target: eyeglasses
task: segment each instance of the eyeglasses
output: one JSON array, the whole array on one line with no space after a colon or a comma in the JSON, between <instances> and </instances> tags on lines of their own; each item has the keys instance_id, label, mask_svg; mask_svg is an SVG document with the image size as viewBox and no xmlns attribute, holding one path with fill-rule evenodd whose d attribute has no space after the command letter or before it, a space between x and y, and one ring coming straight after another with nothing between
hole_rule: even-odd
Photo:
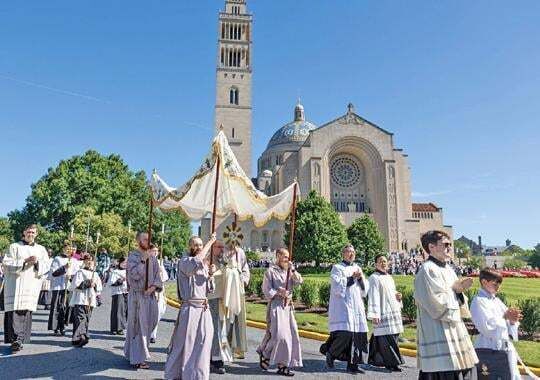
<instances>
[{"instance_id":1,"label":"eyeglasses","mask_svg":"<svg viewBox=\"0 0 540 380\"><path fill-rule=\"evenodd\" d=\"M446 248L448 248L452 246L452 244L448 242L443 243L441 244Z\"/></svg>"}]
</instances>

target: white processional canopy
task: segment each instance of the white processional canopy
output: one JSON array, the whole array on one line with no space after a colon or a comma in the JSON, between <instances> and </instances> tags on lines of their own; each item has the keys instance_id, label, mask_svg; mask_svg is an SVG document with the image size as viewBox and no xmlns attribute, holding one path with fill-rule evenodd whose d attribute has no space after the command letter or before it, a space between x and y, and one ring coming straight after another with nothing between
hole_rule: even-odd
<instances>
[{"instance_id":1,"label":"white processional canopy","mask_svg":"<svg viewBox=\"0 0 540 380\"><path fill-rule=\"evenodd\" d=\"M217 176L217 195L215 205L215 216L222 218L235 213L240 221L252 219L256 227L260 227L267 223L272 217L284 221L291 212L295 196L296 181L279 194L268 196L256 188L240 166L224 134L221 130L214 139L211 149L200 168L193 177L182 186L176 189L170 186L154 171L150 184L152 189L154 205L164 211L177 209L181 210L192 220L199 220L214 211L214 196Z\"/></svg>"}]
</instances>

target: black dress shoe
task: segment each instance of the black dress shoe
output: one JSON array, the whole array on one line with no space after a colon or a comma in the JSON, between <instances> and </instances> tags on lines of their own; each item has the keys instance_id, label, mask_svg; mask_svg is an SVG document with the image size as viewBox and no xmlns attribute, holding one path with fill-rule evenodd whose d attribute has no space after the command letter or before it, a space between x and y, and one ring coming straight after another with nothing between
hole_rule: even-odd
<instances>
[{"instance_id":1,"label":"black dress shoe","mask_svg":"<svg viewBox=\"0 0 540 380\"><path fill-rule=\"evenodd\" d=\"M361 374L365 373L363 370L358 367L358 365L349 363L348 362L346 371L349 373L354 374Z\"/></svg>"},{"instance_id":2,"label":"black dress shoe","mask_svg":"<svg viewBox=\"0 0 540 380\"><path fill-rule=\"evenodd\" d=\"M328 351L325 356L326 358L326 366L329 368L334 368L334 360L332 356Z\"/></svg>"},{"instance_id":3,"label":"black dress shoe","mask_svg":"<svg viewBox=\"0 0 540 380\"><path fill-rule=\"evenodd\" d=\"M21 349L22 351L23 345L18 341L16 341L11 344L11 352L14 353L19 352Z\"/></svg>"},{"instance_id":4,"label":"black dress shoe","mask_svg":"<svg viewBox=\"0 0 540 380\"><path fill-rule=\"evenodd\" d=\"M151 338L150 341L150 343L155 343L156 342L154 338Z\"/></svg>"},{"instance_id":5,"label":"black dress shoe","mask_svg":"<svg viewBox=\"0 0 540 380\"><path fill-rule=\"evenodd\" d=\"M398 366L394 366L396 367L392 367L391 370L394 372L402 372L402 369Z\"/></svg>"},{"instance_id":6,"label":"black dress shoe","mask_svg":"<svg viewBox=\"0 0 540 380\"><path fill-rule=\"evenodd\" d=\"M118 333L116 334L120 335L124 335L124 331L122 330L116 332Z\"/></svg>"}]
</instances>

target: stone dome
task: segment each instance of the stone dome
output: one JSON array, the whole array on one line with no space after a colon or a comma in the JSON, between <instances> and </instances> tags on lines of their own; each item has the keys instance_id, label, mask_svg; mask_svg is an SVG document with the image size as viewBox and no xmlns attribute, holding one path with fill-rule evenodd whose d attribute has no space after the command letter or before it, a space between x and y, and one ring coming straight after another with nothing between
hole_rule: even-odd
<instances>
[{"instance_id":1,"label":"stone dome","mask_svg":"<svg viewBox=\"0 0 540 380\"><path fill-rule=\"evenodd\" d=\"M268 144L267 149L268 149L277 145L286 144L291 144L302 145L307 138L310 131L318 128L312 123L305 120L304 112L304 108L299 101L295 107L294 116L294 121L286 124L274 133Z\"/></svg>"}]
</instances>

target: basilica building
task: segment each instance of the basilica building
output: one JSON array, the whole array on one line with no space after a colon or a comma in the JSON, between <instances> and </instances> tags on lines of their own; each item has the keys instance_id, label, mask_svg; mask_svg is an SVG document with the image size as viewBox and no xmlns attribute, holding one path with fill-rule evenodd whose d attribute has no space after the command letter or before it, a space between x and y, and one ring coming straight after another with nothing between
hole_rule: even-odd
<instances>
[{"instance_id":1,"label":"basilica building","mask_svg":"<svg viewBox=\"0 0 540 380\"><path fill-rule=\"evenodd\" d=\"M385 239L388 251L408 251L420 246L420 234L431 229L444 230L452 236L452 227L443 224L442 209L431 203L411 203L411 176L407 153L395 146L392 133L357 114L352 104L344 105L344 113L325 123L317 125L307 120L308 113L299 101L291 112L292 120L284 125L275 132L257 161L254 184L269 196L281 192L296 179L299 184L300 193L304 197L313 189L330 202L346 227L363 215L368 215L375 220ZM252 161L251 134L252 127L251 80L253 72L251 52L252 46L252 15L248 12L246 0L227 0L225 4L225 10L219 14L215 118L216 131L222 125L234 152L247 175L252 175ZM243 245L249 249L266 251L275 249L283 245L284 223L276 220L272 220L262 228L257 228L249 221L240 223L244 236ZM230 218L219 223L218 234L230 223ZM202 221L202 235L208 234L208 221ZM291 110L283 110L285 116Z\"/></svg>"}]
</instances>

